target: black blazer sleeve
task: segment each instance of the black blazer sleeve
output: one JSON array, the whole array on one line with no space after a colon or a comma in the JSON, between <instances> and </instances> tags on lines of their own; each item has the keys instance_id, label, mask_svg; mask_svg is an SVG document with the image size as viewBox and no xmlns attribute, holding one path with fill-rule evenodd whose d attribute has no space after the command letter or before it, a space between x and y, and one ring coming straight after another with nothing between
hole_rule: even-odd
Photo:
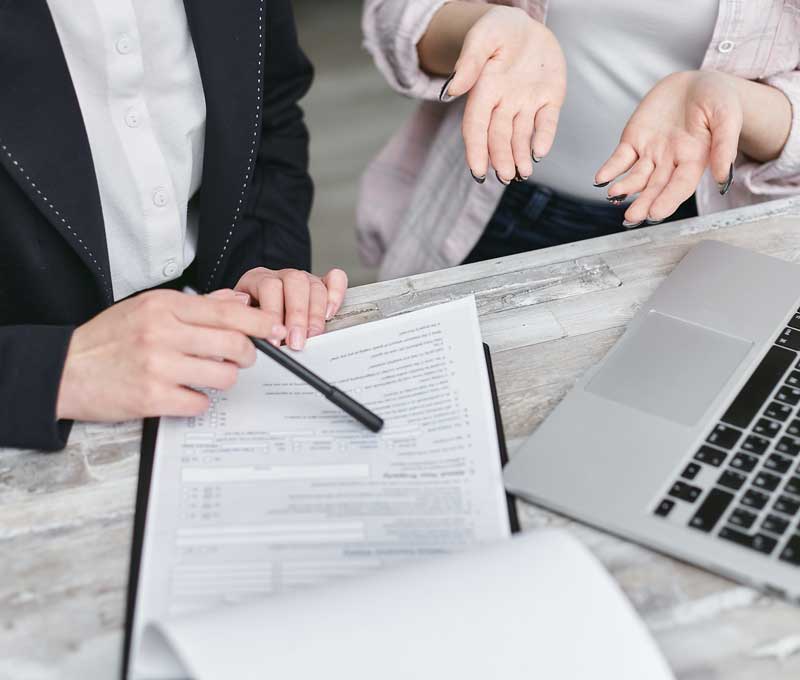
<instances>
[{"instance_id":1,"label":"black blazer sleeve","mask_svg":"<svg viewBox=\"0 0 800 680\"><path fill-rule=\"evenodd\" d=\"M55 414L59 387L65 359L73 328L65 326L24 326L0 326L0 404L3 412L0 418L0 447L30 448L50 451L62 449L66 444L72 423L68 421L56 421Z\"/></svg>"},{"instance_id":2,"label":"black blazer sleeve","mask_svg":"<svg viewBox=\"0 0 800 680\"><path fill-rule=\"evenodd\" d=\"M256 161L248 203L233 238L235 243L220 283L224 287L234 287L240 277L250 269L261 266L273 269L294 268L309 270L311 266L310 241L308 219L313 198L313 186L308 171L308 132L298 103L310 87L313 77L312 65L299 46L290 0L278 0L271 5L272 20L267 24L264 61L264 98L261 141Z\"/></svg>"}]
</instances>

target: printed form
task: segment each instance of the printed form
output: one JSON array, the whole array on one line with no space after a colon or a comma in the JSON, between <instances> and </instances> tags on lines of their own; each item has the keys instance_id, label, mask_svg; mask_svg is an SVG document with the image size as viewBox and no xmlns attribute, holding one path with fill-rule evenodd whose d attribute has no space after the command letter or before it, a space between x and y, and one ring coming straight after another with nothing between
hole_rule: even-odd
<instances>
[{"instance_id":1,"label":"printed form","mask_svg":"<svg viewBox=\"0 0 800 680\"><path fill-rule=\"evenodd\" d=\"M191 419L161 419L154 459L134 621L133 678L171 677L161 660L136 654L145 624L179 618L367 572L408 559L453 552L511 535L494 411L474 298L471 297L313 338L299 358L313 370L384 418L386 425L380 435L373 434L262 354L253 368L241 372L238 384L226 393L212 393L212 407L204 416Z\"/></svg>"}]
</instances>

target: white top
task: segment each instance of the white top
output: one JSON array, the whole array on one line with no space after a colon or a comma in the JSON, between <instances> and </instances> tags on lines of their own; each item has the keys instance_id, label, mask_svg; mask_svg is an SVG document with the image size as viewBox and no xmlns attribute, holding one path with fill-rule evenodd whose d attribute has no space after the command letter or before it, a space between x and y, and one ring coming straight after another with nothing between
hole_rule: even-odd
<instances>
[{"instance_id":1,"label":"white top","mask_svg":"<svg viewBox=\"0 0 800 680\"><path fill-rule=\"evenodd\" d=\"M114 298L118 299L178 277L195 257L198 217L188 204L201 182L206 112L203 88L182 0L48 0L80 105L94 161L107 238Z\"/></svg>"},{"instance_id":2,"label":"white top","mask_svg":"<svg viewBox=\"0 0 800 680\"><path fill-rule=\"evenodd\" d=\"M535 166L531 181L548 186L558 192L593 201L604 200L602 190L593 188L594 175L614 150L623 130L640 101L657 82L671 73L699 69L713 35L719 8L719 0L552 0L549 5L547 25L560 41L568 66L568 90L554 147L546 160Z\"/></svg>"}]
</instances>

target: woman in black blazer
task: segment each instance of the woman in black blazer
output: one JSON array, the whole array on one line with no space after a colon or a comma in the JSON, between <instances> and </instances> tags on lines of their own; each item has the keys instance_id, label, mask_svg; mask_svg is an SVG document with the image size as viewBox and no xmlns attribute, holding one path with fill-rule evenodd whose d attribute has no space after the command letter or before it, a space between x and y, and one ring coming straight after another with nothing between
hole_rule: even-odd
<instances>
[{"instance_id":1,"label":"woman in black blazer","mask_svg":"<svg viewBox=\"0 0 800 680\"><path fill-rule=\"evenodd\" d=\"M313 189L307 170L307 132L297 103L310 86L313 70L298 46L289 0L184 1L206 103L206 124L201 187L197 195L200 213L195 260L169 290L149 291L114 303L105 226L88 137L66 59L46 0L0 0L0 445L55 450L65 446L72 420L113 420L162 415L193 415L207 409L207 396L185 385L223 389L233 384L238 370L256 360L249 334L301 348L307 336L323 332L325 323L340 307L347 284L345 273L335 269L321 279L301 271L310 268L308 217ZM186 284L207 295L197 298L177 291Z\"/></svg>"}]
</instances>

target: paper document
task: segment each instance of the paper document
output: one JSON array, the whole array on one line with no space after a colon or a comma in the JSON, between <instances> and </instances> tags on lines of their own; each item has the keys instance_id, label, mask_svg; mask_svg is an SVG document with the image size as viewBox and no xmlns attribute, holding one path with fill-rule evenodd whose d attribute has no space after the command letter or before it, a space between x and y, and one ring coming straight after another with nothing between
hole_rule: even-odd
<instances>
[{"instance_id":1,"label":"paper document","mask_svg":"<svg viewBox=\"0 0 800 680\"><path fill-rule=\"evenodd\" d=\"M177 670L165 657L139 649L142 632L147 623L181 620L246 602L369 572L393 563L453 552L510 536L507 504L502 482L497 428L474 299L470 298L313 338L298 359L385 419L385 429L376 436L265 356L259 355L256 366L241 372L238 384L226 393L212 393L212 407L202 418L161 420L153 465L133 630L133 678L152 680L176 677Z\"/></svg>"}]
</instances>

